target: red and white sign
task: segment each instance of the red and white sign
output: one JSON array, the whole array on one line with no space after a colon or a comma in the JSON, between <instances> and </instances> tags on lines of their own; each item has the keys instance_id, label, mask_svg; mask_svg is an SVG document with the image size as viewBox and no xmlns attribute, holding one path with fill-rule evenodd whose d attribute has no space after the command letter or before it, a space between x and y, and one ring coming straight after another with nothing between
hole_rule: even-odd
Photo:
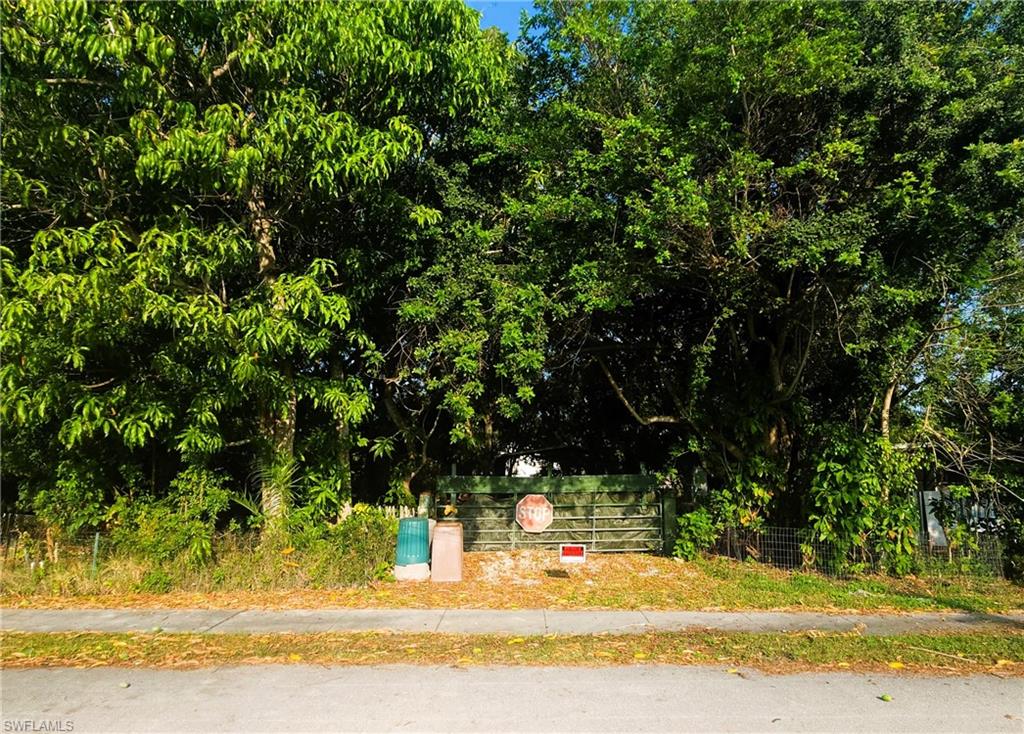
<instances>
[{"instance_id":1,"label":"red and white sign","mask_svg":"<svg viewBox=\"0 0 1024 734\"><path fill-rule=\"evenodd\" d=\"M559 545L560 551L560 560L562 563L575 564L581 564L585 563L586 557L586 547L584 544L568 543L564 543Z\"/></svg>"},{"instance_id":2,"label":"red and white sign","mask_svg":"<svg viewBox=\"0 0 1024 734\"><path fill-rule=\"evenodd\" d=\"M532 494L524 496L517 504L515 516L518 523L526 533L541 533L550 526L554 518L553 506L543 495Z\"/></svg>"}]
</instances>

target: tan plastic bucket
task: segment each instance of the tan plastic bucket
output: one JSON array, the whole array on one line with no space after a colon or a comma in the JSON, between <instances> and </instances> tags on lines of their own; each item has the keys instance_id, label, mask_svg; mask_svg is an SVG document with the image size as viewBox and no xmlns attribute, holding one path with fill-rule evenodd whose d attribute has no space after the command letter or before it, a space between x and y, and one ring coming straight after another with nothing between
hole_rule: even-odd
<instances>
[{"instance_id":1,"label":"tan plastic bucket","mask_svg":"<svg viewBox=\"0 0 1024 734\"><path fill-rule=\"evenodd\" d=\"M434 530L431 564L431 580L435 582L457 582L462 580L463 570L463 525L459 522L438 522Z\"/></svg>"}]
</instances>

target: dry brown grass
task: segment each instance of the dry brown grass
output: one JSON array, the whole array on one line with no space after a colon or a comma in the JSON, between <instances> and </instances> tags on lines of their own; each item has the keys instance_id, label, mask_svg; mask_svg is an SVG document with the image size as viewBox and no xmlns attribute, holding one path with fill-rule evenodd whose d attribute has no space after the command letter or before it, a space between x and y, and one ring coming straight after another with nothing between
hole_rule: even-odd
<instances>
[{"instance_id":1,"label":"dry brown grass","mask_svg":"<svg viewBox=\"0 0 1024 734\"><path fill-rule=\"evenodd\" d=\"M776 673L841 670L911 674L966 674L986 672L1002 676L1024 676L1024 634L993 634L863 637L854 634L820 633L776 634L684 632L637 635L529 636L371 633L236 635L75 633L71 634L8 633L0 641L0 660L5 668L64 666L83 668L99 666L197 668L225 664L284 664L359 665L408 664L468 666L485 665L539 665L594 666L647 664L718 665L724 673L740 674L735 665Z\"/></svg>"},{"instance_id":2,"label":"dry brown grass","mask_svg":"<svg viewBox=\"0 0 1024 734\"><path fill-rule=\"evenodd\" d=\"M584 566L560 566L555 552L518 550L509 552L466 553L464 581L450 584L378 582L366 587L324 589L302 588L300 575L278 590L238 589L220 590L211 579L215 572L204 570L191 587L164 593L135 593L122 581L105 586L102 575L95 586L58 594L17 593L15 585L3 583L2 606L124 608L222 608L233 609L342 608L639 609L734 610L752 609L818 611L838 613L862 611L895 612L957 609L997 612L1024 608L1024 588L1003 580L970 578L906 578L868 577L845 581L719 559L688 562L641 554L591 555ZM104 574L116 573L134 578L142 572L130 564L123 569L105 569ZM232 569L232 584L244 583L245 567Z\"/></svg>"}]
</instances>

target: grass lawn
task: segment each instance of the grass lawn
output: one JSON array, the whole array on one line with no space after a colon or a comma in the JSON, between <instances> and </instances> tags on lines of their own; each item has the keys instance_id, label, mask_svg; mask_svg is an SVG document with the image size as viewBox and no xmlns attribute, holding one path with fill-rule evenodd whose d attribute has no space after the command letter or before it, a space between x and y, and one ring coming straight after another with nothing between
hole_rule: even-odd
<instances>
[{"instance_id":1,"label":"grass lawn","mask_svg":"<svg viewBox=\"0 0 1024 734\"><path fill-rule=\"evenodd\" d=\"M537 636L523 637L485 635L365 633L248 635L140 634L81 633L66 634L6 633L0 642L0 659L4 668L55 666L89 667L100 666L190 668L229 664L309 664L368 665L396 664L597 666L635 664L721 665L723 674L743 674L736 666L752 667L768 672L851 670L893 673L962 674L986 672L1002 676L1024 676L1024 634L914 635L863 637L853 634L798 633L794 634L685 632L638 635Z\"/></svg>"},{"instance_id":2,"label":"grass lawn","mask_svg":"<svg viewBox=\"0 0 1024 734\"><path fill-rule=\"evenodd\" d=\"M591 555L584 566L560 566L555 551L520 551L465 554L464 582L447 584L378 582L366 587L319 589L304 585L301 563L294 563L286 584L265 588L253 583L253 588L221 588L207 575L167 593L137 593L117 569L104 569L97 580L84 585L27 583L6 569L0 584L0 606L57 607L250 608L389 608L484 608L742 610L862 611L899 612L949 610L996 612L1024 609L1024 587L1002 580L971 577L927 577L898 579L874 576L839 581L811 573L787 572L756 564L716 558L687 562L641 554ZM246 578L236 570L235 578Z\"/></svg>"}]
</instances>

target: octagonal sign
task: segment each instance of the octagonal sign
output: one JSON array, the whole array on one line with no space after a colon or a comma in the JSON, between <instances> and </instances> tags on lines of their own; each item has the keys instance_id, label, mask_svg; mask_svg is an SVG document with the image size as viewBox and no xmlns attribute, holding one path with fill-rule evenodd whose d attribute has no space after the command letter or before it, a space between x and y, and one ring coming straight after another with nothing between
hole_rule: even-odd
<instances>
[{"instance_id":1,"label":"octagonal sign","mask_svg":"<svg viewBox=\"0 0 1024 734\"><path fill-rule=\"evenodd\" d=\"M517 522L525 532L534 533L541 533L550 526L554 518L553 506L543 495L535 494L525 495L517 504L515 516Z\"/></svg>"}]
</instances>

